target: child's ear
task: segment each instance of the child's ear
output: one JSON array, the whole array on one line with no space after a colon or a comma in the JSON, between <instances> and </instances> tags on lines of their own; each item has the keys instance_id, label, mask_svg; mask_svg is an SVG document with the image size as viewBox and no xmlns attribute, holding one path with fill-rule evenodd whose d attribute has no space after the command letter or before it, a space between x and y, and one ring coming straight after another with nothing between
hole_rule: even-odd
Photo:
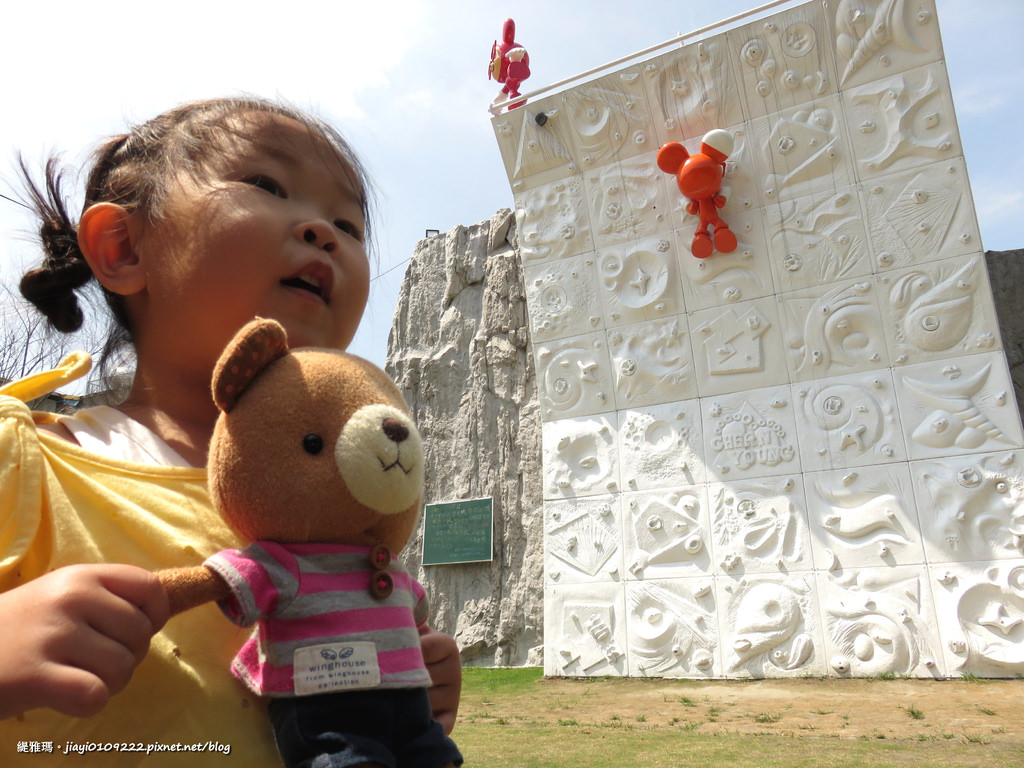
<instances>
[{"instance_id":1,"label":"child's ear","mask_svg":"<svg viewBox=\"0 0 1024 768\"><path fill-rule=\"evenodd\" d=\"M131 241L130 214L123 206L108 202L101 202L88 207L81 216L78 229L78 240L80 248L93 273L101 284L111 292L125 296L137 293L146 288L145 274Z\"/></svg>"}]
</instances>

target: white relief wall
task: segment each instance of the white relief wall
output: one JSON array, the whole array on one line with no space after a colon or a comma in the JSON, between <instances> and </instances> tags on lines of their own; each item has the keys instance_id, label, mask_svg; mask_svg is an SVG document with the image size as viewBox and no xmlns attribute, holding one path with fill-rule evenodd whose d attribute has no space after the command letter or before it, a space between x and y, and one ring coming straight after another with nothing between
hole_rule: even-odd
<instances>
[{"instance_id":1,"label":"white relief wall","mask_svg":"<svg viewBox=\"0 0 1024 768\"><path fill-rule=\"evenodd\" d=\"M493 128L515 199L542 411L545 506L545 667L547 674L712 677L1024 675L1024 437L997 326L932 0L813 0L708 36L493 117ZM671 178L656 167L655 153L668 140L696 150L705 131L725 127L737 142L725 168L723 217L738 237L737 250L699 261L689 253L696 223Z\"/></svg>"}]
</instances>

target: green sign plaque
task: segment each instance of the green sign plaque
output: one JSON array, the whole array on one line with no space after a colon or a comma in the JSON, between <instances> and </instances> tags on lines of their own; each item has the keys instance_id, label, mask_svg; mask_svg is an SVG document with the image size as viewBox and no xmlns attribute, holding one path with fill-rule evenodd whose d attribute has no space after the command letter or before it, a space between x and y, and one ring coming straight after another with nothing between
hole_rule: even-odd
<instances>
[{"instance_id":1,"label":"green sign plaque","mask_svg":"<svg viewBox=\"0 0 1024 768\"><path fill-rule=\"evenodd\" d=\"M487 562L493 560L493 498L483 498L426 505L424 517L423 552L423 565Z\"/></svg>"}]
</instances>

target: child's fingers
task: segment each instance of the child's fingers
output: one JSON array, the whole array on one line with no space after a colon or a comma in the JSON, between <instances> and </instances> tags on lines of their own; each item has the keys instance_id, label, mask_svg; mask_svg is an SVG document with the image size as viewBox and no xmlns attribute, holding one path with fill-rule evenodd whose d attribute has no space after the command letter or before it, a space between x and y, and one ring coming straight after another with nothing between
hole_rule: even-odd
<instances>
[{"instance_id":1,"label":"child's fingers","mask_svg":"<svg viewBox=\"0 0 1024 768\"><path fill-rule=\"evenodd\" d=\"M47 707L76 716L88 716L102 710L110 696L123 689L148 651L151 638L167 619L168 608L166 595L156 576L142 569L127 566L85 565L62 568L0 595L0 625L18 622L19 632L0 633L0 718L38 707Z\"/></svg>"},{"instance_id":2,"label":"child's fingers","mask_svg":"<svg viewBox=\"0 0 1024 768\"><path fill-rule=\"evenodd\" d=\"M83 637L78 638L79 643L93 647L96 653L104 651L106 646L98 641L104 640L124 650L133 667L142 661L147 654L152 636L157 629L147 614L136 605L112 593L100 594L95 601L83 606L80 615L85 627L81 632Z\"/></svg>"},{"instance_id":3,"label":"child's fingers","mask_svg":"<svg viewBox=\"0 0 1024 768\"><path fill-rule=\"evenodd\" d=\"M75 632L74 642L83 642L85 629L89 628L123 646L130 652L135 662L140 662L147 653L151 636L163 625L169 611L166 595L157 578L150 572L130 566L112 565L72 566L54 574L63 577L57 587L62 590L57 603L62 614L71 621L63 627L63 632ZM63 642L63 649L72 647L72 638L58 633L55 638Z\"/></svg>"},{"instance_id":4,"label":"child's fingers","mask_svg":"<svg viewBox=\"0 0 1024 768\"><path fill-rule=\"evenodd\" d=\"M66 643L54 660L63 662L64 666L91 674L101 681L109 696L124 690L140 660L139 646L148 648L148 637L143 645L138 639L138 630L124 630L119 634L102 631L94 627L87 627L78 633L72 643Z\"/></svg>"},{"instance_id":5,"label":"child's fingers","mask_svg":"<svg viewBox=\"0 0 1024 768\"><path fill-rule=\"evenodd\" d=\"M443 726L445 733L450 734L454 727L457 716L461 692L462 676L460 652L453 638L443 633L428 628L420 633L421 650L433 684L428 691L433 716Z\"/></svg>"},{"instance_id":6,"label":"child's fingers","mask_svg":"<svg viewBox=\"0 0 1024 768\"><path fill-rule=\"evenodd\" d=\"M154 573L130 566L114 565L106 568L100 578L102 584L112 593L140 609L149 620L152 626L151 634L160 630L168 619L170 614L167 594L159 579Z\"/></svg>"},{"instance_id":7,"label":"child's fingers","mask_svg":"<svg viewBox=\"0 0 1024 768\"><path fill-rule=\"evenodd\" d=\"M420 631L420 641L425 663L429 667L444 662L449 661L454 657L454 662L459 663L459 656L458 647L453 638L441 632L428 627Z\"/></svg>"},{"instance_id":8,"label":"child's fingers","mask_svg":"<svg viewBox=\"0 0 1024 768\"><path fill-rule=\"evenodd\" d=\"M85 718L98 714L105 706L114 692L100 676L86 669L66 664L49 664L40 670L40 677L36 690L44 695L40 701L25 702L31 708L38 706L46 706L71 717Z\"/></svg>"},{"instance_id":9,"label":"child's fingers","mask_svg":"<svg viewBox=\"0 0 1024 768\"><path fill-rule=\"evenodd\" d=\"M67 702L59 701L57 708L94 713L99 711L110 697L126 687L137 665L145 658L152 636L167 618L167 600L159 581L146 570L122 566L83 567L72 573L65 599L66 615L72 620L53 633L49 643L49 657L60 668L53 683L61 690L66 689Z\"/></svg>"}]
</instances>

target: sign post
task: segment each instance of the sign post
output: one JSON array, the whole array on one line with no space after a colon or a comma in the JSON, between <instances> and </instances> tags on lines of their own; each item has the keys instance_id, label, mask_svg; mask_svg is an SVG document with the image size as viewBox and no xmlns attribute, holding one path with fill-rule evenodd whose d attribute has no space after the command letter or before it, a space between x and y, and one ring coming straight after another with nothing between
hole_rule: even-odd
<instances>
[{"instance_id":1,"label":"sign post","mask_svg":"<svg viewBox=\"0 0 1024 768\"><path fill-rule=\"evenodd\" d=\"M480 562L490 562L493 558L493 498L484 498L426 505L424 517L423 552L423 565L433 565Z\"/></svg>"}]
</instances>

